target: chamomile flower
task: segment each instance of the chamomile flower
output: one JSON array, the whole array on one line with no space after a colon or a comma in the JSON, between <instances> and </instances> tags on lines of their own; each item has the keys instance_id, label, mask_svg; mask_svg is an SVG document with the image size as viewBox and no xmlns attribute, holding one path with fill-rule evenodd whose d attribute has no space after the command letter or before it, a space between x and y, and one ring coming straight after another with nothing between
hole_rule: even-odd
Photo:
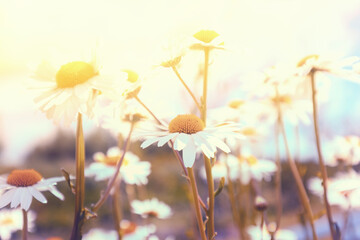
<instances>
[{"instance_id":1,"label":"chamomile flower","mask_svg":"<svg viewBox=\"0 0 360 240\"><path fill-rule=\"evenodd\" d=\"M261 228L257 226L251 226L247 228L247 231L249 235L250 239L255 240L261 239L265 240L269 240L272 239L271 236L270 232L265 225L261 231ZM294 240L298 239L296 235L293 231L284 229L279 229L274 235L274 239L279 240Z\"/></svg>"},{"instance_id":2,"label":"chamomile flower","mask_svg":"<svg viewBox=\"0 0 360 240\"><path fill-rule=\"evenodd\" d=\"M99 94L113 92L115 84L114 79L100 75L100 70L95 60L90 61L71 61L60 64L45 62L39 65L33 78L37 80L33 89L39 91L38 95L35 99L35 103L37 104L41 111L45 112L47 117L54 120L57 123L63 120L64 124L69 125L75 118L78 112L91 117L93 115L92 108L95 103L95 99Z\"/></svg>"},{"instance_id":3,"label":"chamomile flower","mask_svg":"<svg viewBox=\"0 0 360 240\"><path fill-rule=\"evenodd\" d=\"M344 163L344 164L349 166L356 165L360 162L360 138L357 136L337 136L327 145L328 147L327 156L325 159L327 165L332 166L336 166L340 163Z\"/></svg>"},{"instance_id":4,"label":"chamomile flower","mask_svg":"<svg viewBox=\"0 0 360 240\"><path fill-rule=\"evenodd\" d=\"M20 205L21 208L27 211L31 204L33 197L42 203L47 203L47 200L41 192L44 191L50 191L54 195L61 200L65 200L63 194L58 191L55 186L57 182L65 180L63 177L57 177L45 179L36 171L32 169L27 169L23 170L14 170L5 178L0 178L0 189L6 190L0 197L0 208L2 208L9 204L11 208L15 208Z\"/></svg>"},{"instance_id":5,"label":"chamomile flower","mask_svg":"<svg viewBox=\"0 0 360 240\"><path fill-rule=\"evenodd\" d=\"M334 206L338 206L345 210L352 208L360 208L360 204L358 199L360 198L360 176L356 172L352 170L352 171L345 173L341 173L337 175L333 178L328 179L327 183L327 187L328 199L330 205ZM313 178L309 180L308 185L309 190L314 194L322 198L323 194L323 190L322 181L320 178Z\"/></svg>"},{"instance_id":6,"label":"chamomile flower","mask_svg":"<svg viewBox=\"0 0 360 240\"><path fill-rule=\"evenodd\" d=\"M220 37L219 38L220 34L213 30L200 30L200 31L196 33L193 35L194 39L194 43L190 46L190 49L197 50L204 50L209 49L207 50L216 49L224 49L223 44L224 46L224 43Z\"/></svg>"},{"instance_id":7,"label":"chamomile flower","mask_svg":"<svg viewBox=\"0 0 360 240\"><path fill-rule=\"evenodd\" d=\"M245 185L249 184L250 180L253 179L259 181L265 180L268 181L270 180L272 174L276 172L276 164L272 161L264 159L259 159L252 155L247 153L244 153L238 156L235 156L231 154L226 155L224 154L220 155L219 161L223 162L227 164L229 168L229 175L231 180L240 179L241 183ZM213 174L216 176L217 174Z\"/></svg>"},{"instance_id":8,"label":"chamomile flower","mask_svg":"<svg viewBox=\"0 0 360 240\"><path fill-rule=\"evenodd\" d=\"M167 124L157 125L155 130L150 130L136 133L142 137L147 138L141 145L142 148L146 148L152 144L158 142L157 146L160 147L171 141L174 141L173 148L178 151L182 150L182 154L185 167L192 167L196 157L196 153L200 150L207 158L214 158L217 148L219 148L226 153L230 152L229 147L224 143L223 139L230 137L242 138L244 136L239 133L240 130L237 123L227 123L210 127L205 127L203 121L195 115L191 114L185 114L183 115L179 115L173 119Z\"/></svg>"},{"instance_id":9,"label":"chamomile flower","mask_svg":"<svg viewBox=\"0 0 360 240\"><path fill-rule=\"evenodd\" d=\"M161 219L165 219L170 217L172 215L171 208L166 204L162 202L155 198L151 198L153 199L141 201L139 200L135 200L131 202L132 211L136 214L141 215L143 218L154 217Z\"/></svg>"},{"instance_id":10,"label":"chamomile flower","mask_svg":"<svg viewBox=\"0 0 360 240\"><path fill-rule=\"evenodd\" d=\"M10 240L13 233L17 231L22 230L23 220L23 214L21 209L2 209L0 212L0 238L3 240ZM27 213L28 227L28 231L31 231L30 232L34 229L35 223L36 214L34 212L30 211Z\"/></svg>"},{"instance_id":11,"label":"chamomile flower","mask_svg":"<svg viewBox=\"0 0 360 240\"><path fill-rule=\"evenodd\" d=\"M114 174L116 170L116 166L121 157L123 153L118 147L113 147L108 150L106 156L104 153L100 152L95 153L93 157L95 162L90 164L88 168L85 171L85 175L89 177L94 176L96 181L100 181L105 180L111 178ZM119 178L124 179L125 183L130 184L143 185L148 183L148 177L151 171L150 169L151 167L150 163L145 161L140 161L139 157L134 154L130 152L126 152L120 171Z\"/></svg>"}]
</instances>

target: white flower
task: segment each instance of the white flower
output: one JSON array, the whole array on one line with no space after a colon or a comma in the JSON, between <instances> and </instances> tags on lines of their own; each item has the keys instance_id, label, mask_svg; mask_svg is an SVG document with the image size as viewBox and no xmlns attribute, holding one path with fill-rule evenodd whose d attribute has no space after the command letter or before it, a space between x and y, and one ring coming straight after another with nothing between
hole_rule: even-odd
<instances>
[{"instance_id":1,"label":"white flower","mask_svg":"<svg viewBox=\"0 0 360 240\"><path fill-rule=\"evenodd\" d=\"M255 240L263 239L264 240L270 240L271 238L271 236L269 232L266 228L265 225L262 230L257 226L251 226L247 228L247 231L250 237L250 239ZM274 239L279 240L294 240L298 239L295 233L292 231L291 230L279 229L275 234Z\"/></svg>"},{"instance_id":2,"label":"white flower","mask_svg":"<svg viewBox=\"0 0 360 240\"><path fill-rule=\"evenodd\" d=\"M95 176L95 181L100 181L105 180L111 178L114 174L116 170L116 166L121 157L123 153L118 147L113 147L108 150L106 155L100 152L95 153L93 159L94 157L95 162L90 164L90 165L85 171L85 176ZM144 161L140 161L139 157L134 154L130 152L126 152L120 171L119 177L123 179L125 183L130 184L143 185L149 183L147 178L151 172L151 163Z\"/></svg>"},{"instance_id":3,"label":"white flower","mask_svg":"<svg viewBox=\"0 0 360 240\"><path fill-rule=\"evenodd\" d=\"M0 238L3 240L10 240L11 238L12 233L13 233L19 230L22 230L23 220L23 214L21 209L2 209L0 212ZM28 231L31 231L30 232L34 229L35 223L36 214L32 211L28 211L27 215L28 225Z\"/></svg>"},{"instance_id":4,"label":"white flower","mask_svg":"<svg viewBox=\"0 0 360 240\"><path fill-rule=\"evenodd\" d=\"M334 138L334 140L327 145L328 148L326 152L327 153L327 157L325 158L326 162L327 165L332 166L336 166L340 163L344 163L344 164L349 166L356 165L360 162L360 138L356 136L349 136L341 137L343 136L338 136Z\"/></svg>"},{"instance_id":5,"label":"white flower","mask_svg":"<svg viewBox=\"0 0 360 240\"><path fill-rule=\"evenodd\" d=\"M250 154L243 153L243 154L237 157L231 154L226 155L224 154L219 157L219 161L227 164L229 168L229 175L231 180L240 179L241 183L245 185L249 184L250 180L253 179L259 181L265 180L268 181L270 180L271 176L277 169L276 165L273 161L262 159L258 159L254 156ZM217 176L216 172L214 175Z\"/></svg>"},{"instance_id":6,"label":"white flower","mask_svg":"<svg viewBox=\"0 0 360 240\"><path fill-rule=\"evenodd\" d=\"M57 177L46 179L43 178L39 173L32 169L27 169L25 170L13 170L7 177L7 179L3 178L0 178L0 190L2 189L7 190L0 197L0 208L2 208L9 204L11 208L15 208L20 205L22 209L27 211L31 204L33 197L42 203L47 203L47 200L41 192L44 191L49 191L59 199L64 200L63 194L58 191L55 186L57 182L65 180L63 177Z\"/></svg>"},{"instance_id":7,"label":"white flower","mask_svg":"<svg viewBox=\"0 0 360 240\"><path fill-rule=\"evenodd\" d=\"M145 148L156 142L158 147L165 145L168 141L174 141L174 149L178 151L183 151L182 154L185 167L192 167L194 163L198 149L199 148L207 158L214 158L214 155L218 147L219 148L226 153L230 152L229 147L222 140L228 137L235 137L239 138L244 136L239 133L240 131L237 124L231 123L227 123L211 127L204 127L203 121L195 115L191 114L185 114L183 115L179 115L172 120L167 124L158 125L156 130L147 131L142 133L138 132L138 135L147 138L141 145L142 148Z\"/></svg>"},{"instance_id":8,"label":"white flower","mask_svg":"<svg viewBox=\"0 0 360 240\"><path fill-rule=\"evenodd\" d=\"M155 198L150 199L152 200L145 200L143 201L135 200L131 202L132 211L136 214L140 215L144 218L152 217L156 217L160 219L164 219L168 218L172 215L171 208L166 204L162 202Z\"/></svg>"},{"instance_id":9,"label":"white flower","mask_svg":"<svg viewBox=\"0 0 360 240\"><path fill-rule=\"evenodd\" d=\"M100 75L98 66L95 60L89 62L85 61L71 61L60 64L56 64L47 62L40 64L33 78L37 80L32 89L40 91L35 99L35 103L37 104L41 111L45 112L47 117L52 119L57 123L63 120L65 125L69 125L75 118L78 112L91 117L93 116L92 108L95 103L95 98L100 94L109 93L114 91L115 79L106 76Z\"/></svg>"},{"instance_id":10,"label":"white flower","mask_svg":"<svg viewBox=\"0 0 360 240\"><path fill-rule=\"evenodd\" d=\"M224 49L223 45L224 45L223 39L219 38L220 34L219 35L216 31L210 30L200 30L200 31L196 33L192 36L196 39L194 39L194 43L190 46L190 49L196 50L200 50L209 49L209 50L214 49Z\"/></svg>"},{"instance_id":11,"label":"white flower","mask_svg":"<svg viewBox=\"0 0 360 240\"><path fill-rule=\"evenodd\" d=\"M118 238L117 234L115 230L111 230L109 231L101 229L96 228L92 228L88 233L84 234L82 239L85 240L97 240L101 239L112 240L117 240Z\"/></svg>"},{"instance_id":12,"label":"white flower","mask_svg":"<svg viewBox=\"0 0 360 240\"><path fill-rule=\"evenodd\" d=\"M337 175L333 178L328 179L327 184L327 189L329 205L338 206L345 210L352 208L360 208L360 204L359 200L360 196L360 176L356 172L352 170L352 171L345 173L341 173ZM308 187L311 192L316 195L322 198L323 192L322 180L318 178L313 178L308 181Z\"/></svg>"}]
</instances>

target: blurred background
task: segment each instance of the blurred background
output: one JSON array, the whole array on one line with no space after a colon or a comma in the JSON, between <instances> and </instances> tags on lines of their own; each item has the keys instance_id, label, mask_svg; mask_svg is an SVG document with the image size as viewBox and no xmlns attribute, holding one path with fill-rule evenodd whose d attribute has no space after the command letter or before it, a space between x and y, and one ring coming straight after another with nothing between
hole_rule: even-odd
<instances>
[{"instance_id":1,"label":"blurred background","mask_svg":"<svg viewBox=\"0 0 360 240\"><path fill-rule=\"evenodd\" d=\"M191 36L201 29L213 29L220 33L229 51L219 58L219 72L215 73L214 82L210 84L209 96L216 96L214 91L220 87L223 91L219 97L209 97L209 107L219 107L232 98L241 97L235 82L243 80L246 74L259 71L278 63L285 63L312 54L341 57L360 55L360 2L356 0L332 1L291 0L221 1L162 1L158 0L106 1L51 1L47 0L15 1L0 1L0 172L5 173L14 167L33 167L46 177L59 176L61 166L72 172L74 167L74 126L69 127L57 126L35 107L29 85L34 67L44 59L55 58L59 55L71 56L86 55L95 48L102 65L115 69L129 68L146 74L147 87L142 90L142 100L156 112L162 113L166 108L172 116L187 111L187 102L181 98L182 94L173 75L157 71L155 67L161 46L168 38ZM184 240L182 224L187 224L187 211L191 211L184 193L186 182L181 176L181 172L167 148L161 149L161 158L155 150L142 152L136 142L131 148L153 164L147 194L158 198L173 206L175 225L168 221L157 222L159 236L175 235ZM360 135L360 116L358 96L359 85L333 78L329 101L321 107L320 125L325 139L338 135ZM72 222L72 197L64 183L59 187L66 196L66 202L60 202L49 196L49 211L41 208L41 204L33 202L34 210L38 212L37 227L38 239L56 235L66 238ZM117 141L110 133L97 127L91 120L85 122L86 151L89 162L96 151L106 152L108 148L116 145ZM226 239L228 232L235 231L229 222L227 196L217 198L218 209L225 209L218 213L217 225L223 234L219 239ZM313 140L312 129L299 127L302 131L301 144L301 162L310 166L316 153L308 140ZM284 204L284 213L290 220L283 224L285 228L298 221L299 200L288 197ZM86 225L85 231L93 226L106 226L111 220L110 210L105 209L98 219ZM88 203L95 202L102 187L90 181L86 184L89 190L87 198ZM285 186L283 191L291 196L292 176L283 176ZM260 149L263 156L274 156L274 147L268 144ZM314 176L318 169L314 167L303 176ZM200 180L201 190L206 195L205 183ZM194 72L184 72L184 77L194 77ZM271 199L271 190L264 195ZM313 204L320 204L317 197ZM167 99L179 99L178 103Z\"/></svg>"}]
</instances>

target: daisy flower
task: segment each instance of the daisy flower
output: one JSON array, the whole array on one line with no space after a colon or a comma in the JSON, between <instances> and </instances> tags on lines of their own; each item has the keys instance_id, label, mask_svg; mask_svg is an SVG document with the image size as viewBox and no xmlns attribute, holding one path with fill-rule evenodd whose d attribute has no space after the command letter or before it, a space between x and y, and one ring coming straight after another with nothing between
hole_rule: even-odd
<instances>
[{"instance_id":1,"label":"daisy flower","mask_svg":"<svg viewBox=\"0 0 360 240\"><path fill-rule=\"evenodd\" d=\"M328 149L326 152L327 156L325 160L327 165L332 166L336 166L340 163L344 163L344 164L349 166L356 165L360 162L360 138L356 136L347 136L343 137L341 136L337 136L336 138L327 145Z\"/></svg>"},{"instance_id":2,"label":"daisy flower","mask_svg":"<svg viewBox=\"0 0 360 240\"><path fill-rule=\"evenodd\" d=\"M113 147L108 150L106 156L104 153L100 152L95 153L93 157L95 162L90 164L88 168L85 171L85 175L89 177L94 176L96 181L100 181L104 180L109 179L113 176L116 170L116 166L121 157L123 153L118 147ZM144 161L140 161L139 157L134 154L130 152L126 152L120 171L119 177L123 179L125 183L130 184L143 185L149 183L147 178L151 172L151 163Z\"/></svg>"},{"instance_id":3,"label":"daisy flower","mask_svg":"<svg viewBox=\"0 0 360 240\"><path fill-rule=\"evenodd\" d=\"M272 239L271 236L269 229L265 228L267 227L265 225L262 230L257 226L251 226L247 228L247 231L249 235L250 239L255 240L261 239L266 240L270 240ZM280 229L275 233L274 238L274 239L279 240L294 240L298 239L296 235L293 231L284 229ZM269 228L271 228L271 223L270 226Z\"/></svg>"},{"instance_id":4,"label":"daisy flower","mask_svg":"<svg viewBox=\"0 0 360 240\"><path fill-rule=\"evenodd\" d=\"M20 205L21 208L27 211L31 204L33 197L42 203L47 203L47 200L41 192L44 191L50 191L54 195L61 200L65 200L63 194L58 191L55 186L59 181L64 181L64 177L57 177L45 179L36 171L32 169L27 169L23 170L14 170L5 178L0 178L0 190L6 190L0 197L0 208L2 208L9 204L11 208L15 208Z\"/></svg>"},{"instance_id":5,"label":"daisy flower","mask_svg":"<svg viewBox=\"0 0 360 240\"><path fill-rule=\"evenodd\" d=\"M231 151L222 139L229 137L235 137L239 138L244 137L238 132L240 131L237 124L231 123L225 123L220 125L209 127L205 127L203 122L200 118L193 114L185 114L183 115L179 115L173 119L167 124L157 125L157 130L151 130L143 132L138 132L139 136L147 138L141 145L142 148L146 148L152 144L158 142L157 146L160 147L171 141L174 141L173 148L178 151L182 150L182 154L185 167L192 167L194 163L198 149L208 158L214 158L217 148L218 148L227 153Z\"/></svg>"},{"instance_id":6,"label":"daisy flower","mask_svg":"<svg viewBox=\"0 0 360 240\"><path fill-rule=\"evenodd\" d=\"M69 125L75 118L79 112L90 117L92 116L92 108L95 102L95 98L100 94L105 92L109 93L114 91L115 81L111 78L100 75L99 67L95 60L90 61L70 61L64 64L57 64L45 62L39 65L33 77L35 80L40 80L33 84L39 85L31 88L39 90L39 94L35 99L35 103L37 104L41 111L45 112L47 117L54 120L57 123L63 120L66 125Z\"/></svg>"},{"instance_id":7,"label":"daisy flower","mask_svg":"<svg viewBox=\"0 0 360 240\"><path fill-rule=\"evenodd\" d=\"M353 208L359 208L360 206L359 200L360 196L360 176L356 172L352 170L352 171L346 173L342 173L338 174L335 178L330 178L327 182L327 186L328 200L330 205L337 206L347 211L350 207ZM323 194L323 190L322 181L320 178L313 178L309 180L308 185L309 190L314 194L322 198Z\"/></svg>"},{"instance_id":8,"label":"daisy flower","mask_svg":"<svg viewBox=\"0 0 360 240\"><path fill-rule=\"evenodd\" d=\"M13 233L17 231L22 230L23 224L23 214L21 209L2 209L0 212L0 238L3 240L10 240ZM32 211L27 212L28 226L28 231L31 231L30 232L34 229L35 223L36 214Z\"/></svg>"},{"instance_id":9,"label":"daisy flower","mask_svg":"<svg viewBox=\"0 0 360 240\"><path fill-rule=\"evenodd\" d=\"M268 181L270 180L272 174L276 172L276 164L272 161L264 159L259 159L250 154L244 153L238 156L230 154L227 155L223 154L219 157L219 161L223 162L227 164L229 168L229 176L231 180L240 179L241 183L245 185L249 184L250 180L253 179L259 181L265 180Z\"/></svg>"},{"instance_id":10,"label":"daisy flower","mask_svg":"<svg viewBox=\"0 0 360 240\"><path fill-rule=\"evenodd\" d=\"M194 39L194 43L190 46L190 49L197 50L204 50L209 49L207 50L216 49L224 49L223 44L224 46L224 43L220 37L219 39L220 34L215 31L211 30L200 30L200 31L196 33L193 35Z\"/></svg>"},{"instance_id":11,"label":"daisy flower","mask_svg":"<svg viewBox=\"0 0 360 240\"><path fill-rule=\"evenodd\" d=\"M136 214L140 215L144 218L152 217L156 217L160 219L164 219L169 218L172 214L171 208L166 204L162 202L155 198L150 199L152 200L145 200L143 201L135 200L131 202L132 211Z\"/></svg>"}]
</instances>

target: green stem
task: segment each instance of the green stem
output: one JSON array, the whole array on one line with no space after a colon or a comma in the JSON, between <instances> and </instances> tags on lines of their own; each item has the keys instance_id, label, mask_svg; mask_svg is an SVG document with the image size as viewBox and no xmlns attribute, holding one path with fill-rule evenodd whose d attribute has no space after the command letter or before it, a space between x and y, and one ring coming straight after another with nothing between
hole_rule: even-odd
<instances>
[{"instance_id":1,"label":"green stem","mask_svg":"<svg viewBox=\"0 0 360 240\"><path fill-rule=\"evenodd\" d=\"M209 207L207 213L208 217L207 226L207 231L208 239L211 240L215 237L214 222L214 199L215 201L214 192L214 184L212 174L212 168L211 164L210 159L205 156L204 157L205 169L206 171L207 181L209 197Z\"/></svg>"},{"instance_id":2,"label":"green stem","mask_svg":"<svg viewBox=\"0 0 360 240\"><path fill-rule=\"evenodd\" d=\"M118 236L118 239L120 240L122 239L122 235L120 225L121 217L122 219L121 209L119 206L120 199L119 188L120 182L118 179L115 184L113 189L114 191L112 195L113 216L114 218L114 226Z\"/></svg>"},{"instance_id":3,"label":"green stem","mask_svg":"<svg viewBox=\"0 0 360 240\"><path fill-rule=\"evenodd\" d=\"M284 124L282 118L282 114L281 107L279 101L276 101L276 103L278 114L278 118L280 122L281 131L283 136L286 152L290 169L294 177L298 190L300 197L301 202L307 214L311 227L313 236L313 240L318 240L314 224L314 220L312 211L308 197L300 175L295 163L290 153L285 129ZM279 95L277 87L276 90L276 99L279 99Z\"/></svg>"},{"instance_id":4,"label":"green stem","mask_svg":"<svg viewBox=\"0 0 360 240\"><path fill-rule=\"evenodd\" d=\"M279 230L281 221L282 211L282 197L281 188L282 190L281 181L281 163L280 159L279 140L279 130L281 122L280 118L278 117L275 129L276 145L276 160L277 170L275 180L276 187L275 185L276 191L276 203L277 207L276 214L276 227L275 232Z\"/></svg>"},{"instance_id":5,"label":"green stem","mask_svg":"<svg viewBox=\"0 0 360 240\"><path fill-rule=\"evenodd\" d=\"M207 106L207 91L208 77L208 73L209 55L210 49L206 48L204 50L204 57L205 55L204 64L204 75L203 88L202 103L201 114L201 118L204 122L205 126L206 124Z\"/></svg>"},{"instance_id":6,"label":"green stem","mask_svg":"<svg viewBox=\"0 0 360 240\"><path fill-rule=\"evenodd\" d=\"M192 168L187 168L191 185L192 192L194 200L194 203L196 215L198 226L201 237L202 240L206 240L206 237L205 230L204 226L200 209L199 201L195 200L198 198L198 192L196 182Z\"/></svg>"},{"instance_id":7,"label":"green stem","mask_svg":"<svg viewBox=\"0 0 360 240\"><path fill-rule=\"evenodd\" d=\"M320 140L319 133L319 129L317 119L317 110L316 97L315 74L316 70L312 70L310 73L311 82L312 88L312 96L313 110L314 130L316 139L316 143L318 155L319 163L321 171L321 174L323 182L322 187L323 185L324 194L323 194L327 217L331 232L331 235L333 239L337 239L336 237L336 233L334 227L330 205L328 201L327 194L327 171L322 157Z\"/></svg>"},{"instance_id":8,"label":"green stem","mask_svg":"<svg viewBox=\"0 0 360 240\"><path fill-rule=\"evenodd\" d=\"M28 238L27 239L28 228L28 224L27 211L23 209L22 208L23 217L23 221L22 236L22 240L27 240Z\"/></svg>"},{"instance_id":9,"label":"green stem","mask_svg":"<svg viewBox=\"0 0 360 240\"><path fill-rule=\"evenodd\" d=\"M193 93L184 81L180 75L178 71L175 66L172 66L172 70L174 71L178 78L184 86L188 92L191 96L195 103L198 109L201 111L201 107L194 94Z\"/></svg>"},{"instance_id":10,"label":"green stem","mask_svg":"<svg viewBox=\"0 0 360 240\"><path fill-rule=\"evenodd\" d=\"M84 219L83 218L84 205L85 189L85 178L84 174L85 162L85 144L82 125L82 114L78 113L77 121L76 142L76 174L75 197L75 210L74 223L71 236L71 240L81 239L82 234L81 231Z\"/></svg>"},{"instance_id":11,"label":"green stem","mask_svg":"<svg viewBox=\"0 0 360 240\"><path fill-rule=\"evenodd\" d=\"M117 178L120 171L120 168L124 159L126 153L130 145L130 140L132 132L133 132L134 125L132 122L129 133L123 147L123 153L120 159L117 163L115 172L113 176L110 180L104 194L102 196L98 201L92 208L92 211L95 212L101 207L109 195L115 183Z\"/></svg>"}]
</instances>

